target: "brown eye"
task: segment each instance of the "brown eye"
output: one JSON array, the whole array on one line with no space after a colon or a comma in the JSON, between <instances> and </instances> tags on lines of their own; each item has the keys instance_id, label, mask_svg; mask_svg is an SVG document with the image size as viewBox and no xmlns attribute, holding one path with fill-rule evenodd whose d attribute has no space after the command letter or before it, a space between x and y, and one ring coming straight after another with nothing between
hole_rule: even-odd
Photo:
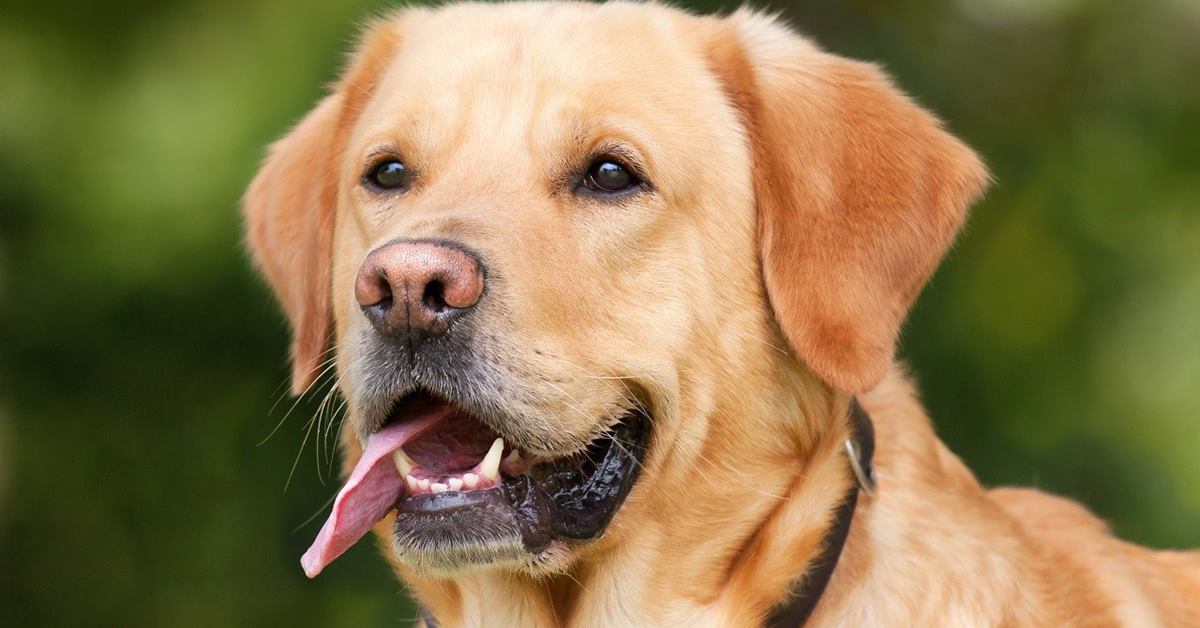
<instances>
[{"instance_id":1,"label":"brown eye","mask_svg":"<svg viewBox=\"0 0 1200 628\"><path fill-rule=\"evenodd\" d=\"M588 170L583 183L588 190L606 194L614 194L629 190L641 184L641 181L624 166L610 158L602 158L592 163Z\"/></svg>"},{"instance_id":2,"label":"brown eye","mask_svg":"<svg viewBox=\"0 0 1200 628\"><path fill-rule=\"evenodd\" d=\"M366 176L367 183L371 186L383 190L393 190L407 187L409 180L409 171L401 161L392 159L384 161L376 165Z\"/></svg>"}]
</instances>

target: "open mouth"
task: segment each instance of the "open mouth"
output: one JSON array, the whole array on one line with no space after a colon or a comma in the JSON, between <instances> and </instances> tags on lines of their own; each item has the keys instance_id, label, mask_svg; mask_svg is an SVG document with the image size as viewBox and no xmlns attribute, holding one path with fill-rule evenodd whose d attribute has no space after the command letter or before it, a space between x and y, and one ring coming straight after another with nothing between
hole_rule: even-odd
<instances>
[{"instance_id":1,"label":"open mouth","mask_svg":"<svg viewBox=\"0 0 1200 628\"><path fill-rule=\"evenodd\" d=\"M543 552L553 540L584 541L600 536L633 485L648 443L648 418L639 411L630 412L581 452L559 457L531 456L506 441L504 436L458 405L423 390L406 395L394 406L385 425L369 437L361 457L336 498L330 516L301 561L307 576L314 577L367 533L374 524L396 510L393 543L397 555L417 567L444 568L498 561L527 561Z\"/></svg>"}]
</instances>

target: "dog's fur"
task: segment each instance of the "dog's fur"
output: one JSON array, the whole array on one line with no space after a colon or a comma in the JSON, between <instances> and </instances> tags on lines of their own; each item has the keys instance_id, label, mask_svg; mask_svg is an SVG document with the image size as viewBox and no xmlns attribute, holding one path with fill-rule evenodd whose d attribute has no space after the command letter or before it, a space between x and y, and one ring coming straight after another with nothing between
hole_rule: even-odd
<instances>
[{"instance_id":1,"label":"dog's fur","mask_svg":"<svg viewBox=\"0 0 1200 628\"><path fill-rule=\"evenodd\" d=\"M842 448L848 400L856 393L876 423L878 492L860 500L843 556L809 624L856 626L1200 626L1200 555L1146 550L1111 538L1103 523L1072 502L1024 489L985 490L936 436L893 353L901 321L988 180L980 160L871 66L826 53L771 18L745 9L726 17L700 17L654 4L515 4L408 9L372 24L329 95L275 147L245 198L250 246L293 324L294 391L310 385L334 330L339 384L349 404L346 457L354 462L372 359L370 331L353 298L354 275L368 251L396 237L454 239L479 252L489 267L489 306L477 314L478 351L512 403L509 430L529 450L560 454L579 449L610 425L638 389L653 419L653 440L639 480L602 539L579 546L556 544L539 562L431 572L395 565L414 593L443 625L546 626L753 626L802 578L852 480ZM598 146L617 146L644 168L651 190L613 203L573 194L569 182ZM402 196L373 194L358 184L370 152L381 147L402 155L418 177ZM386 547L391 521L377 527Z\"/></svg>"}]
</instances>

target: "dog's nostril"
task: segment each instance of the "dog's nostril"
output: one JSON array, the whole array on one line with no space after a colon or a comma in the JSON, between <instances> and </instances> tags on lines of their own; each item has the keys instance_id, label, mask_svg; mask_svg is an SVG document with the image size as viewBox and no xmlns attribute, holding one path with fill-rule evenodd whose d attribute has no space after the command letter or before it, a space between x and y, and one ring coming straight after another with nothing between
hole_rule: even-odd
<instances>
[{"instance_id":1,"label":"dog's nostril","mask_svg":"<svg viewBox=\"0 0 1200 628\"><path fill-rule=\"evenodd\" d=\"M426 308L434 312L440 313L449 307L445 300L445 285L441 280L435 279L426 284L422 297L422 301Z\"/></svg>"},{"instance_id":2,"label":"dog's nostril","mask_svg":"<svg viewBox=\"0 0 1200 628\"><path fill-rule=\"evenodd\" d=\"M376 285L377 295L378 299L374 305L386 311L391 308L393 301L393 296L392 287L388 279L385 274L381 273L377 278Z\"/></svg>"},{"instance_id":3,"label":"dog's nostril","mask_svg":"<svg viewBox=\"0 0 1200 628\"><path fill-rule=\"evenodd\" d=\"M362 268L355 285L355 295L359 305L364 310L368 308L386 310L390 308L393 300L393 290L385 269L374 266Z\"/></svg>"}]
</instances>

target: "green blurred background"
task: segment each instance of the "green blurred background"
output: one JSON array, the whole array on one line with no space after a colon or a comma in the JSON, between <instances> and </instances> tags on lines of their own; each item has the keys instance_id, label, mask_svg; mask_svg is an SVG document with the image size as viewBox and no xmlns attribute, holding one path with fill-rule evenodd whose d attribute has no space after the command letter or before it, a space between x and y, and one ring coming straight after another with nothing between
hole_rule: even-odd
<instances>
[{"instance_id":1,"label":"green blurred background","mask_svg":"<svg viewBox=\"0 0 1200 628\"><path fill-rule=\"evenodd\" d=\"M285 382L285 325L240 247L238 198L268 144L316 101L361 21L385 4L339 0L311 4L279 0L117 0L104 3L44 0L0 9L0 519L0 626L403 626L414 613L373 547L359 546L316 582L305 581L296 561L320 522L301 526L335 490L310 439L287 492L283 490L315 403L302 403L273 438L258 446L291 402L270 411ZM1200 89L1200 3L1195 0L945 0L894 2L857 0L774 6L836 53L882 62L904 87L986 157L998 181L916 308L903 344L942 436L987 483L1036 485L1084 501L1129 539L1159 547L1200 545Z\"/></svg>"}]
</instances>

